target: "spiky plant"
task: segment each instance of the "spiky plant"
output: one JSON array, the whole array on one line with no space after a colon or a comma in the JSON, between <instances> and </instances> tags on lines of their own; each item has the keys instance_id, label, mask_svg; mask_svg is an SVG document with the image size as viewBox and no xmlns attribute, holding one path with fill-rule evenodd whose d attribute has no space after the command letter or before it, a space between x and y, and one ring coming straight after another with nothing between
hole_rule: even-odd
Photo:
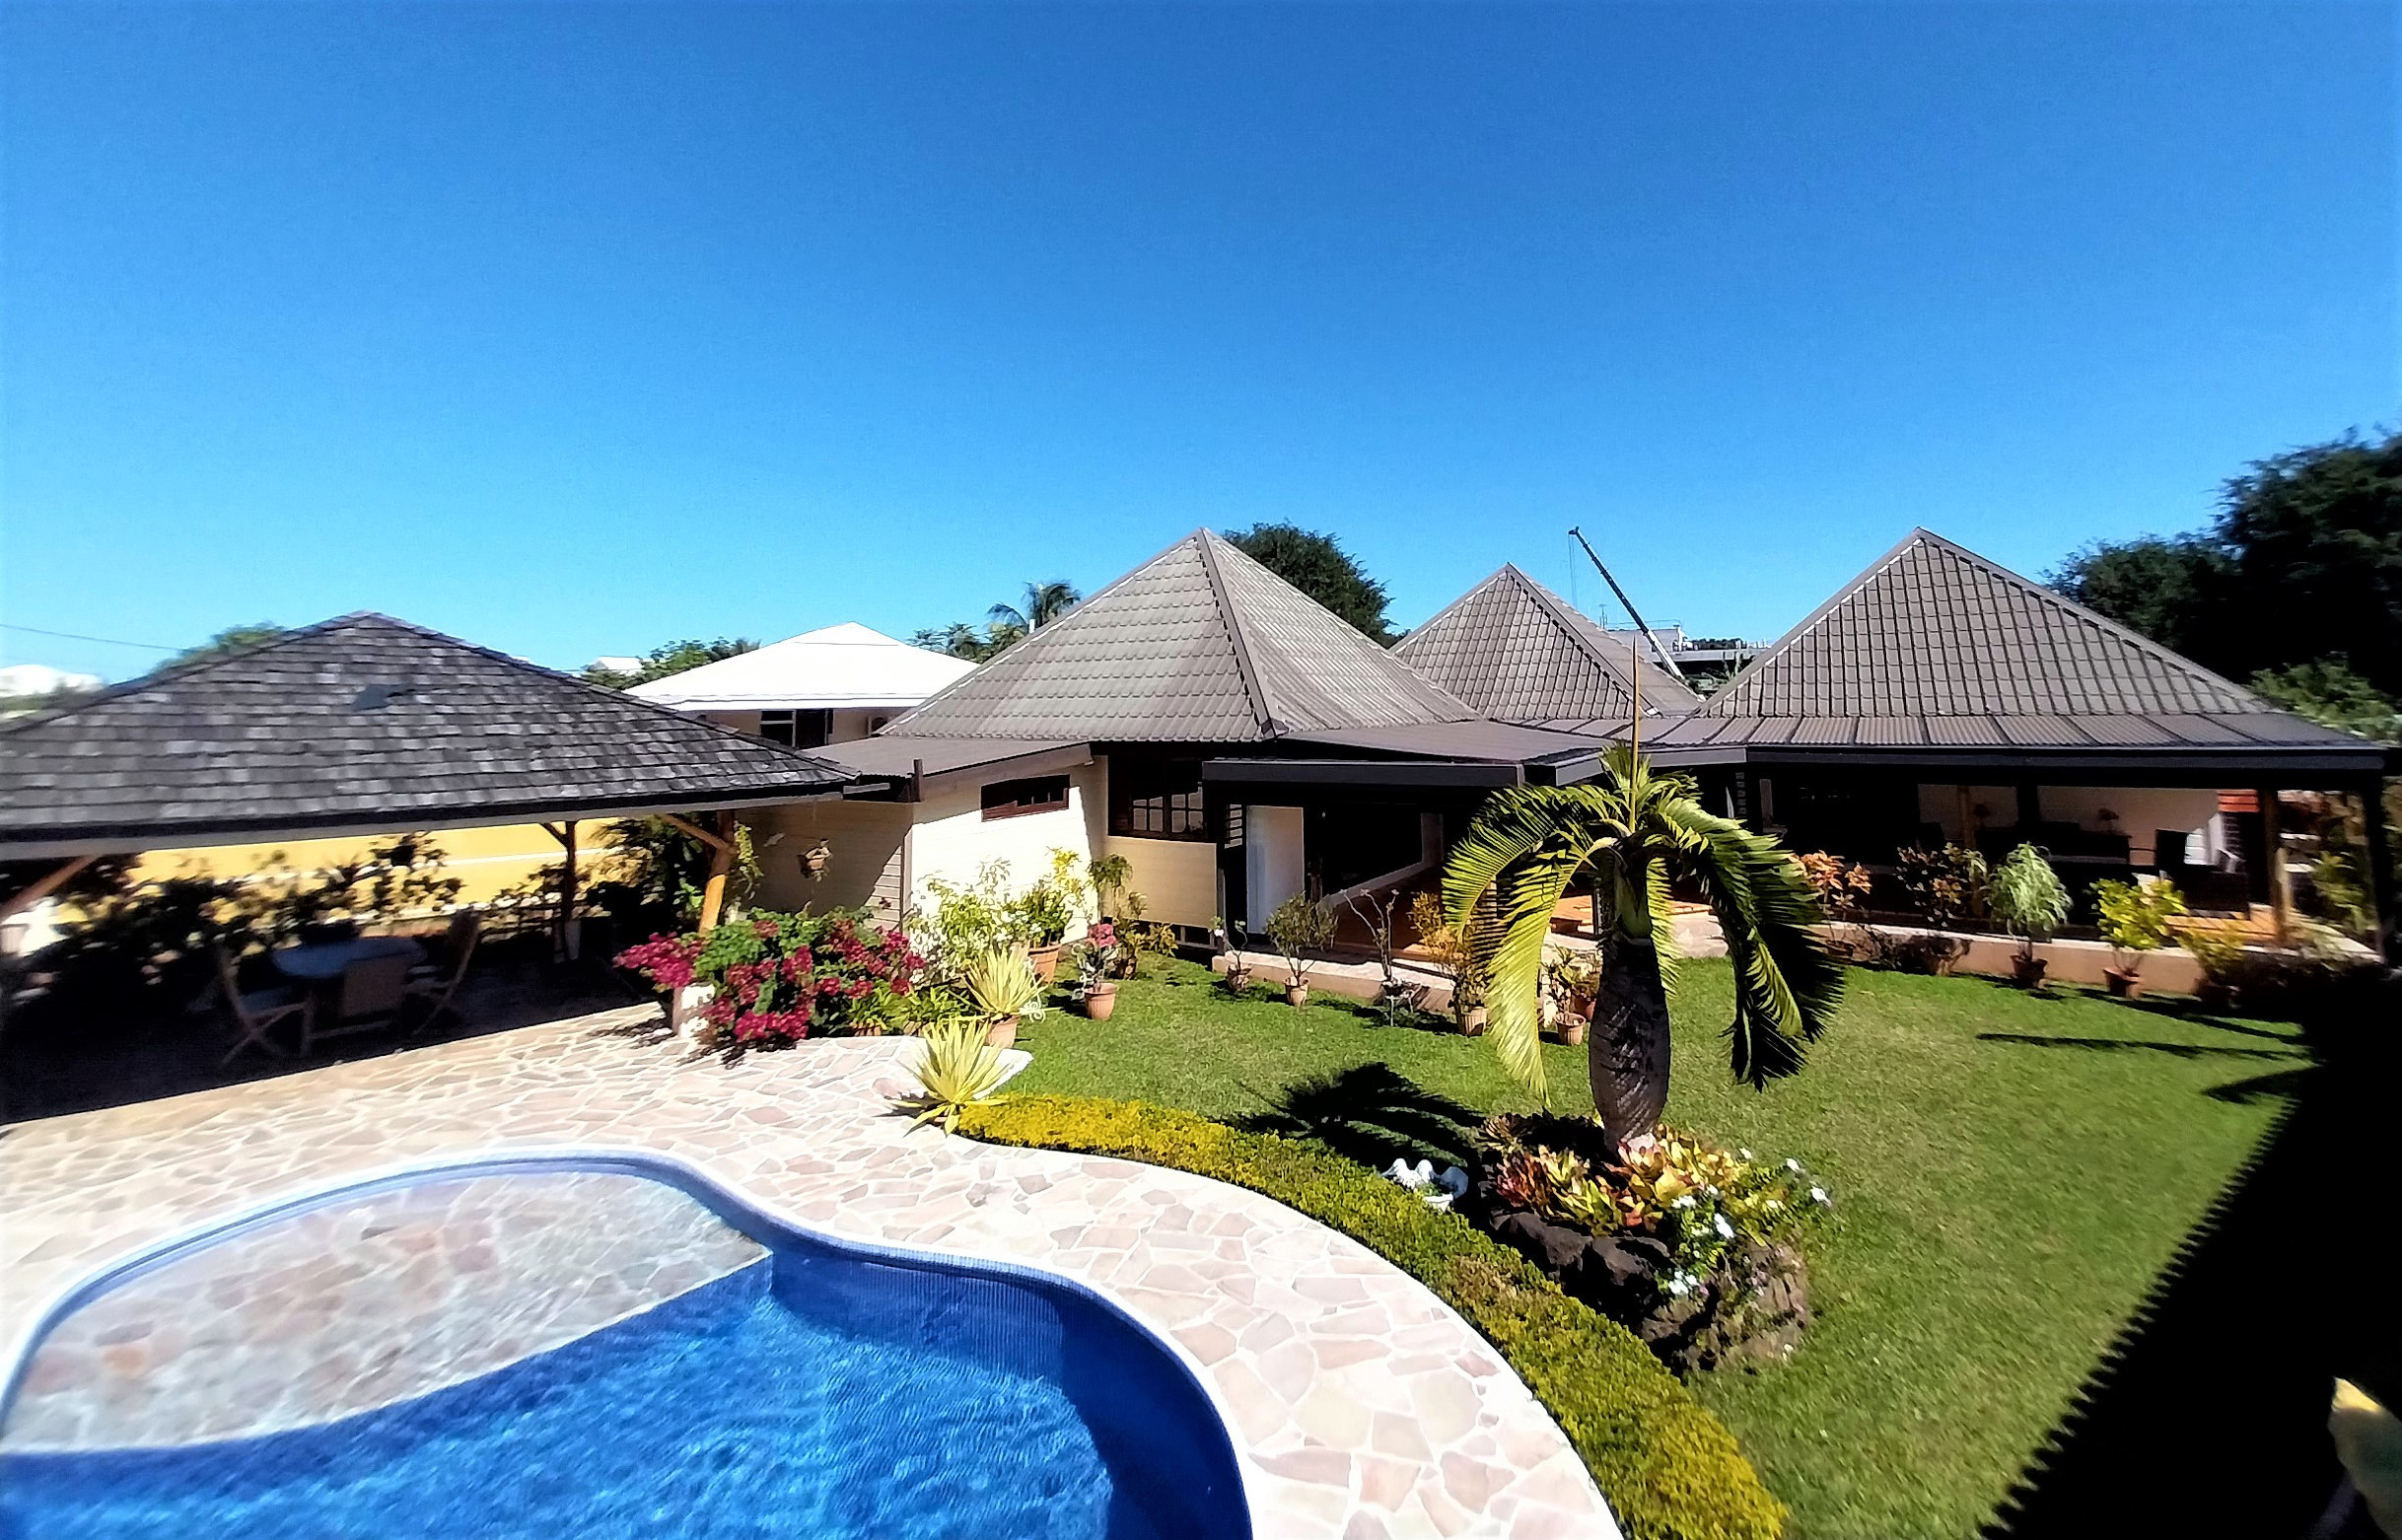
<instances>
[{"instance_id":1,"label":"spiky plant","mask_svg":"<svg viewBox=\"0 0 2402 1540\"><path fill-rule=\"evenodd\" d=\"M903 1109L916 1112L911 1128L939 1120L947 1132L954 1131L962 1110L987 1100L1008 1077L1001 1050L989 1044L982 1022L970 1019L943 1022L929 1029L923 1037L924 1046L916 1068L920 1092L900 1102Z\"/></svg>"},{"instance_id":2,"label":"spiky plant","mask_svg":"<svg viewBox=\"0 0 2402 1540\"><path fill-rule=\"evenodd\" d=\"M1490 1035L1508 1072L1534 1092L1548 1097L1539 1049L1539 989L1545 943L1554 909L1575 880L1590 876L1603 962L1588 1050L1595 1109L1610 1136L1621 1141L1654 1131L1666 1102L1670 1066L1669 1004L1678 962L1670 925L1669 885L1680 878L1700 890L1718 917L1736 975L1735 1008L1729 1034L1733 1074L1755 1087L1802 1067L1805 1042L1824 1030L1841 996L1842 974L1811 929L1821 918L1814 895L1796 862L1777 842L1704 809L1689 778L1656 772L1634 750L1622 744L1608 753L1601 776L1587 785L1509 787L1490 798L1450 855L1443 880L1447 912L1459 925L1490 894L1493 918L1484 931Z\"/></svg>"}]
</instances>

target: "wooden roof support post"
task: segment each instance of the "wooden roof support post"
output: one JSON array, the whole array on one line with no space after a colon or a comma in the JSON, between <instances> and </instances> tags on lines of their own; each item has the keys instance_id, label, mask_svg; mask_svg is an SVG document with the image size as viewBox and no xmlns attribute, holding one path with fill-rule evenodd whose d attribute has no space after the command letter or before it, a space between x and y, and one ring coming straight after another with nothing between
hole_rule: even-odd
<instances>
[{"instance_id":1,"label":"wooden roof support post","mask_svg":"<svg viewBox=\"0 0 2402 1540\"><path fill-rule=\"evenodd\" d=\"M44 898L89 867L97 858L91 854L66 860L22 888L0 900L0 921L11 917Z\"/></svg>"},{"instance_id":2,"label":"wooden roof support post","mask_svg":"<svg viewBox=\"0 0 2402 1540\"><path fill-rule=\"evenodd\" d=\"M2363 805L2365 841L2370 898L2372 945L2387 962L2402 961L2402 938L2397 935L2396 899L2389 835L2385 819L2383 779L2367 780L2359 793Z\"/></svg>"},{"instance_id":3,"label":"wooden roof support post","mask_svg":"<svg viewBox=\"0 0 2402 1540\"><path fill-rule=\"evenodd\" d=\"M2291 871L2283 849L2281 809L2278 791L2262 787L2256 794L2262 823L2265 858L2268 864L2269 890L2275 939L2279 945L2289 945L2292 933L2293 895Z\"/></svg>"},{"instance_id":4,"label":"wooden roof support post","mask_svg":"<svg viewBox=\"0 0 2402 1540\"><path fill-rule=\"evenodd\" d=\"M728 877L732 868L735 850L734 837L735 814L730 810L717 813L717 835L708 841L713 854L704 887L698 928L704 933L714 928L719 922L723 907Z\"/></svg>"},{"instance_id":5,"label":"wooden roof support post","mask_svg":"<svg viewBox=\"0 0 2402 1540\"><path fill-rule=\"evenodd\" d=\"M561 844L563 852L562 872L558 892L559 905L554 925L554 958L563 961L573 961L580 955L580 923L575 913L579 895L578 884L576 820L565 820L557 825L545 823L541 826Z\"/></svg>"}]
</instances>

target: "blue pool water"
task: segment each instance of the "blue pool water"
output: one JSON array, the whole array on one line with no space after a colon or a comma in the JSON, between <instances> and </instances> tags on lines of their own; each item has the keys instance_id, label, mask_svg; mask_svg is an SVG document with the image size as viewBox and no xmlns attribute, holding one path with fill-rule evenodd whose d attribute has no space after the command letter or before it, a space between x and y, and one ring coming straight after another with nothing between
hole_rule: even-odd
<instances>
[{"instance_id":1,"label":"blue pool water","mask_svg":"<svg viewBox=\"0 0 2402 1540\"><path fill-rule=\"evenodd\" d=\"M16 1540L357 1537L821 1537L825 1540L1151 1540L1248 1536L1250 1528L1226 1429L1181 1365L1125 1318L1076 1291L1034 1280L896 1262L747 1225L769 1258L568 1345L412 1401L315 1427L246 1439L179 1447L0 1455L0 1534Z\"/></svg>"}]
</instances>

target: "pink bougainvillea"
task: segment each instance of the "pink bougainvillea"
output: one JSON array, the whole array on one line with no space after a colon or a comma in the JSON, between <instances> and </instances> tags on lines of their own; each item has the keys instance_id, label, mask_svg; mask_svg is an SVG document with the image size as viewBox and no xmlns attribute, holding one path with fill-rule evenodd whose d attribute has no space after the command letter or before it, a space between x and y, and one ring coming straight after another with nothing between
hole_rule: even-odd
<instances>
[{"instance_id":1,"label":"pink bougainvillea","mask_svg":"<svg viewBox=\"0 0 2402 1540\"><path fill-rule=\"evenodd\" d=\"M924 962L901 932L877 925L861 914L760 914L700 934L654 938L618 953L616 964L643 975L656 987L669 993L696 982L713 985L714 997L701 1011L701 1017L737 1043L774 1047L829 1032L871 1032L883 1029L894 1002L912 995Z\"/></svg>"}]
</instances>

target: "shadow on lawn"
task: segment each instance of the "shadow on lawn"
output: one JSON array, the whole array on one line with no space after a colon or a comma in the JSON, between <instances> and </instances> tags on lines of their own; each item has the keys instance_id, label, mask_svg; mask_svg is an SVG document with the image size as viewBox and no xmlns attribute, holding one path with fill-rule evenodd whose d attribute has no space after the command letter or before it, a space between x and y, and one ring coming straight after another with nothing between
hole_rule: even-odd
<instances>
[{"instance_id":1,"label":"shadow on lawn","mask_svg":"<svg viewBox=\"0 0 2402 1540\"><path fill-rule=\"evenodd\" d=\"M2224 1101L2287 1100L2286 1108L2161 1275L1986 1528L1989 1537L2155 1533L2302 1537L2324 1511L2340 1475L2325 1428L2332 1377L2345 1375L2391 1404L2402 1395L2402 1347L2383 1296L2390 1275L2390 1100L2402 1059L2391 1040L2402 976L2392 977L2304 1028L2305 1063L2218 1086L2206 1093Z\"/></svg>"},{"instance_id":2,"label":"shadow on lawn","mask_svg":"<svg viewBox=\"0 0 2402 1540\"><path fill-rule=\"evenodd\" d=\"M1238 1126L1254 1131L1315 1140L1341 1155L1376 1168L1397 1157L1465 1165L1470 1157L1472 1133L1483 1117L1475 1109L1426 1088L1382 1063L1372 1063L1294 1081L1271 1098L1269 1109L1238 1120Z\"/></svg>"}]
</instances>

